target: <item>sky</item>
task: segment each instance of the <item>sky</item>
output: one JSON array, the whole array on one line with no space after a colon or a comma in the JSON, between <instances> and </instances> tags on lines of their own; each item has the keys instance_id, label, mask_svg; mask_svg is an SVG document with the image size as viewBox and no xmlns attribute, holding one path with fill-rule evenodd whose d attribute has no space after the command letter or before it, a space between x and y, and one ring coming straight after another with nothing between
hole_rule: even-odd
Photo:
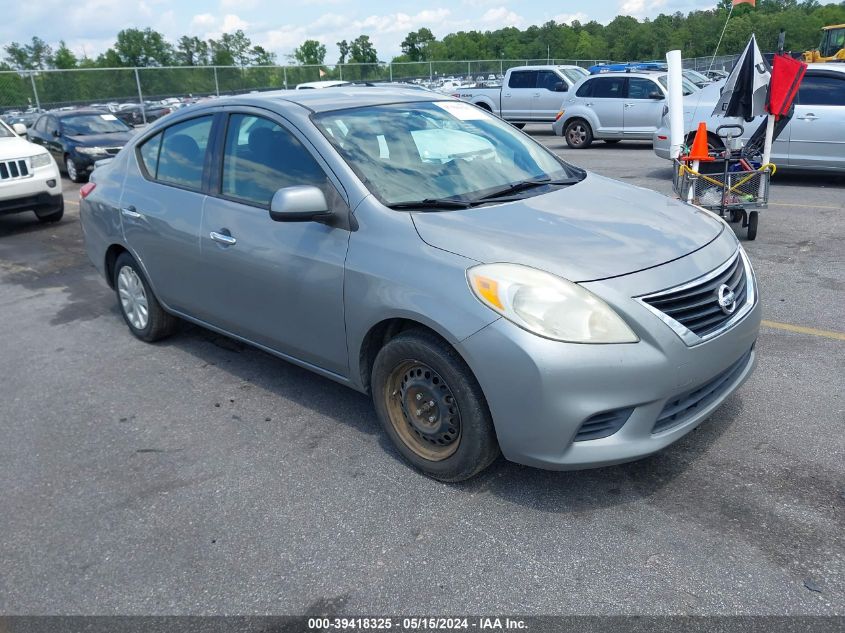
<instances>
[{"instance_id":1,"label":"sky","mask_svg":"<svg viewBox=\"0 0 845 633\"><path fill-rule=\"evenodd\" d=\"M415 0L99 0L45 0L23 1L1 0L3 18L0 27L0 47L12 41L24 42L36 34L54 46L62 38L78 56L94 57L113 44L116 33L123 28L152 28L161 32L172 42L185 33L205 39L218 37L221 33L242 29L253 41L276 53L281 64L304 39L317 39L327 46L327 64L338 58L335 43L342 39L351 40L361 34L369 34L382 61L400 54L401 42L408 32L427 26L438 38L460 30L493 30L507 26L526 27L553 19L560 22L596 20L604 24L621 14L644 18L677 11L684 12L714 6L714 0L594 0L590 2L542 0Z\"/></svg>"}]
</instances>

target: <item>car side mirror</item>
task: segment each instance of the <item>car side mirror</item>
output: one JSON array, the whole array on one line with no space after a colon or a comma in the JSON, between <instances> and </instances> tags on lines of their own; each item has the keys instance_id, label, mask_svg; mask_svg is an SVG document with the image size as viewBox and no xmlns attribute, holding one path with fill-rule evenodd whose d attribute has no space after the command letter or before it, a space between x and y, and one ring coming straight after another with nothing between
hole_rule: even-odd
<instances>
[{"instance_id":1,"label":"car side mirror","mask_svg":"<svg viewBox=\"0 0 845 633\"><path fill-rule=\"evenodd\" d=\"M306 185L304 186L293 186L282 188L276 191L271 201L269 213L272 220L279 222L327 221L331 215L326 198L322 190L315 186Z\"/></svg>"},{"instance_id":2,"label":"car side mirror","mask_svg":"<svg viewBox=\"0 0 845 633\"><path fill-rule=\"evenodd\" d=\"M564 82L559 82L554 85L553 91L556 92L567 92L568 90L568 85Z\"/></svg>"},{"instance_id":3,"label":"car side mirror","mask_svg":"<svg viewBox=\"0 0 845 633\"><path fill-rule=\"evenodd\" d=\"M26 136L27 129L25 125L21 123L16 123L12 125L13 130L17 135L22 136Z\"/></svg>"},{"instance_id":4,"label":"car side mirror","mask_svg":"<svg viewBox=\"0 0 845 633\"><path fill-rule=\"evenodd\" d=\"M654 100L662 100L665 98L664 94L658 91L654 91L648 95L648 98Z\"/></svg>"}]
</instances>

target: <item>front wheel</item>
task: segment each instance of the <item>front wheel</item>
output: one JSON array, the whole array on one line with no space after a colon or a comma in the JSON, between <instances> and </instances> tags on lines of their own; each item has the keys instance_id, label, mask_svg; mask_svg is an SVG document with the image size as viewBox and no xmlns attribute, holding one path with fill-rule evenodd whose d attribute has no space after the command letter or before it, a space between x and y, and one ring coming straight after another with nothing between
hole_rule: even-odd
<instances>
[{"instance_id":1,"label":"front wheel","mask_svg":"<svg viewBox=\"0 0 845 633\"><path fill-rule=\"evenodd\" d=\"M153 342L166 337L173 333L178 322L176 318L163 310L153 293L138 264L129 253L125 252L116 259L114 271L114 286L122 315L133 335L146 342Z\"/></svg>"},{"instance_id":2,"label":"front wheel","mask_svg":"<svg viewBox=\"0 0 845 633\"><path fill-rule=\"evenodd\" d=\"M64 212L64 200L62 199L58 209L45 214L36 214L38 221L42 223L54 223L59 221L62 219Z\"/></svg>"},{"instance_id":3,"label":"front wheel","mask_svg":"<svg viewBox=\"0 0 845 633\"><path fill-rule=\"evenodd\" d=\"M565 139L570 148L577 149L583 149L587 148L591 145L593 138L592 130L586 121L579 119L575 119L567 124L564 134Z\"/></svg>"},{"instance_id":4,"label":"front wheel","mask_svg":"<svg viewBox=\"0 0 845 633\"><path fill-rule=\"evenodd\" d=\"M454 482L469 479L483 470L493 462L499 453L491 416L481 389L468 366L452 347L432 333L422 330L409 330L392 339L379 351L372 370L371 385L375 408L383 427L403 457L414 466L429 476L442 481Z\"/></svg>"},{"instance_id":5,"label":"front wheel","mask_svg":"<svg viewBox=\"0 0 845 633\"><path fill-rule=\"evenodd\" d=\"M65 166L68 177L72 182L77 183L82 182L83 178L76 166L75 162L73 160L70 156L65 156Z\"/></svg>"}]
</instances>

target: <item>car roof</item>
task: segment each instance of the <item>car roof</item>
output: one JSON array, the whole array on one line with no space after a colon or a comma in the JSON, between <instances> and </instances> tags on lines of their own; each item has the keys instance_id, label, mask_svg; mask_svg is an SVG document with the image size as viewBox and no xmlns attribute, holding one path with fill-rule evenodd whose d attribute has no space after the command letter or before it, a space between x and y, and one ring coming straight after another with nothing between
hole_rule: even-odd
<instances>
[{"instance_id":1,"label":"car roof","mask_svg":"<svg viewBox=\"0 0 845 633\"><path fill-rule=\"evenodd\" d=\"M313 112L323 112L361 107L391 104L430 101L453 100L452 98L442 94L423 90L393 87L365 86L346 87L342 86L316 90L283 90L221 98L209 102L209 106L217 106L249 102L256 103L271 101L296 104Z\"/></svg>"},{"instance_id":2,"label":"car roof","mask_svg":"<svg viewBox=\"0 0 845 633\"><path fill-rule=\"evenodd\" d=\"M72 116L87 115L102 115L107 113L102 110L94 109L84 109L61 111L55 111L49 112L49 114L58 118L63 118Z\"/></svg>"},{"instance_id":3,"label":"car roof","mask_svg":"<svg viewBox=\"0 0 845 633\"><path fill-rule=\"evenodd\" d=\"M585 80L593 78L602 77L654 77L667 74L667 71L663 70L637 70L635 71L612 71L593 74L585 77Z\"/></svg>"}]
</instances>

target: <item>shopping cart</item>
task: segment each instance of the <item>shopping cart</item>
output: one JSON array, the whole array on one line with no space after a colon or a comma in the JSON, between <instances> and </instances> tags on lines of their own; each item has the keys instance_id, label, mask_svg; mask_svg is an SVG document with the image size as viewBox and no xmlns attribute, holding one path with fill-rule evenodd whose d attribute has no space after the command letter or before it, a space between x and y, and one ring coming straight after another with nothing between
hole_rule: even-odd
<instances>
[{"instance_id":1,"label":"shopping cart","mask_svg":"<svg viewBox=\"0 0 845 633\"><path fill-rule=\"evenodd\" d=\"M757 232L759 209L767 208L771 175L775 172L775 164L762 165L753 159L757 156L750 156L742 149L733 149L734 139L742 136L743 128L739 125L726 125L718 127L717 132L725 141L725 149L710 152L714 160L701 163L697 170L685 161L674 159L673 189L680 198L719 214L730 222L742 222L742 227L747 229L747 240L755 240Z\"/></svg>"}]
</instances>

